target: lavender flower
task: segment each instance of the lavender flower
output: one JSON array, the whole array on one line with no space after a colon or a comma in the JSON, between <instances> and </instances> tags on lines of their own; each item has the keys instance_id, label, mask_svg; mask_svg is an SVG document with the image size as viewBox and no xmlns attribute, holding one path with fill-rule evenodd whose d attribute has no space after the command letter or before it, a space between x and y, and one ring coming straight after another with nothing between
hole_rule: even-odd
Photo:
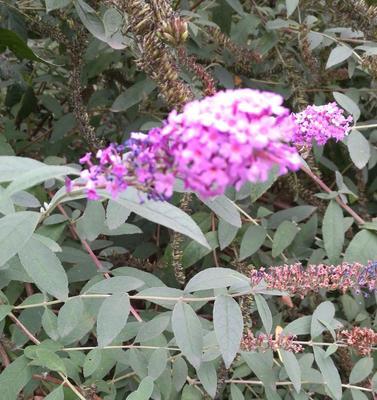
<instances>
[{"instance_id":1,"label":"lavender flower","mask_svg":"<svg viewBox=\"0 0 377 400\"><path fill-rule=\"evenodd\" d=\"M312 146L313 141L320 145L324 145L328 140L333 139L337 141L341 140L349 133L350 129L349 125L353 120L352 116L345 117L343 114L344 110L338 107L336 103L333 102L326 105L319 106L311 105L301 112L299 113L293 114L298 128L295 133L293 138L293 142L298 145Z\"/></svg>"}]
</instances>

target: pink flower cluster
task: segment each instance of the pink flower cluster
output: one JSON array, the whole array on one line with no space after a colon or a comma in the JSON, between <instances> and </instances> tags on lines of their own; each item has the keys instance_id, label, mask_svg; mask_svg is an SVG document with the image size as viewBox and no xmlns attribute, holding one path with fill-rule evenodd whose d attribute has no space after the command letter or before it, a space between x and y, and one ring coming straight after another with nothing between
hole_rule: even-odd
<instances>
[{"instance_id":1,"label":"pink flower cluster","mask_svg":"<svg viewBox=\"0 0 377 400\"><path fill-rule=\"evenodd\" d=\"M185 106L182 113L171 112L162 127L151 130L148 135L133 134L130 140L123 146L113 144L97 153L98 165L94 165L90 153L80 160L88 168L81 173L90 198L97 198L97 188L104 188L114 196L132 184L155 199L171 197L175 178L182 179L186 189L194 191L204 198L222 194L228 186L232 185L239 189L246 181L255 182L266 181L270 170L277 164L280 175L300 167L300 159L296 149L287 143L292 139L297 128L289 110L282 106L282 96L272 93L249 89L239 89L219 92L213 96L191 102Z\"/></svg>"},{"instance_id":2,"label":"pink flower cluster","mask_svg":"<svg viewBox=\"0 0 377 400\"><path fill-rule=\"evenodd\" d=\"M250 329L247 333L243 338L241 344L241 348L245 351L265 351L269 349L275 351L280 349L296 353L303 351L303 348L301 344L295 343L296 336L292 335L286 335L280 334L275 338L271 335L259 333L256 337Z\"/></svg>"},{"instance_id":3,"label":"pink flower cluster","mask_svg":"<svg viewBox=\"0 0 377 400\"><path fill-rule=\"evenodd\" d=\"M309 265L306 269L299 263L296 264L265 268L261 268L257 270L252 270L250 276L252 286L256 286L264 281L269 289L284 291L292 295L297 295L303 298L306 294L324 289L329 291L338 290L344 292L351 289L358 291L365 290L373 291L377 290L377 263L371 263L366 266L359 263L343 263L337 266L320 264L318 265Z\"/></svg>"},{"instance_id":4,"label":"pink flower cluster","mask_svg":"<svg viewBox=\"0 0 377 400\"><path fill-rule=\"evenodd\" d=\"M342 330L338 336L339 340L346 343L349 346L355 349L360 355L365 356L369 356L373 348L377 346L377 332L370 328L357 327L353 327L352 330Z\"/></svg>"},{"instance_id":5,"label":"pink flower cluster","mask_svg":"<svg viewBox=\"0 0 377 400\"><path fill-rule=\"evenodd\" d=\"M177 172L177 176L183 179L186 188L194 191L206 198L224 193L227 186L232 185L238 189L247 181L258 182L267 180L269 172L275 165L279 165L279 173L284 174L291 170L297 170L300 164L300 160L296 150L286 143L292 139L296 126L288 109L282 106L283 98L278 94L249 89L239 89L219 92L213 96L191 102L186 105L182 113L171 112L166 123L161 130L161 136L169 138Z\"/></svg>"},{"instance_id":6,"label":"pink flower cluster","mask_svg":"<svg viewBox=\"0 0 377 400\"><path fill-rule=\"evenodd\" d=\"M343 114L344 110L338 107L336 103L334 102L320 106L311 105L301 112L293 114L299 129L294 133L293 142L298 145L312 146L313 141L320 145L324 145L329 139L341 140L350 132L350 124L353 120L352 116L345 117Z\"/></svg>"}]
</instances>

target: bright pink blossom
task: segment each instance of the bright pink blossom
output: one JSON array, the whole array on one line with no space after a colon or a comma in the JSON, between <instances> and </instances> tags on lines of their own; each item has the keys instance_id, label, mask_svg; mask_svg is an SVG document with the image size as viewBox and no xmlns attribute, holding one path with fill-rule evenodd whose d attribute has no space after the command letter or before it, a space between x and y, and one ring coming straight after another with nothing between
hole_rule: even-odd
<instances>
[{"instance_id":1,"label":"bright pink blossom","mask_svg":"<svg viewBox=\"0 0 377 400\"><path fill-rule=\"evenodd\" d=\"M113 144L97 153L98 165L94 165L89 153L79 160L87 165L87 169L80 175L85 181L91 197L95 198L95 188L104 188L115 196L121 191L132 185L148 193L149 197L154 199L167 198L172 195L175 177L182 179L186 189L194 191L204 198L223 194L228 186L235 186L237 190L246 182L258 182L267 180L269 172L274 166L278 166L278 173L283 174L299 168L300 160L296 149L288 144L294 136L297 127L289 110L282 106L283 98L277 94L249 89L239 89L220 92L210 97L188 103L184 108L182 113L171 112L162 127L153 129L146 135L138 133L132 135L130 140L123 147Z\"/></svg>"},{"instance_id":2,"label":"bright pink blossom","mask_svg":"<svg viewBox=\"0 0 377 400\"><path fill-rule=\"evenodd\" d=\"M337 141L341 140L350 132L350 124L353 120L352 116L343 116L344 110L338 107L336 103L333 102L326 105L319 106L311 105L301 112L293 114L298 128L295 133L293 138L293 142L298 145L312 146L313 141L320 145L324 145L328 140L333 139Z\"/></svg>"}]
</instances>

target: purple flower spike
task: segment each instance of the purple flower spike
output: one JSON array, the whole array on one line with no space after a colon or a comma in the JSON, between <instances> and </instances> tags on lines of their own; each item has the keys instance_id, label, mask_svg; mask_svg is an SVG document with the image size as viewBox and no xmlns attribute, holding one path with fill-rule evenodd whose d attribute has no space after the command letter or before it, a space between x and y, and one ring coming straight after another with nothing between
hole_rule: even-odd
<instances>
[{"instance_id":1,"label":"purple flower spike","mask_svg":"<svg viewBox=\"0 0 377 400\"><path fill-rule=\"evenodd\" d=\"M282 106L283 98L278 94L249 89L239 89L220 92L210 97L188 103L182 113L171 112L162 127L153 129L146 135L135 132L124 146L111 145L96 152L97 166L93 162L89 153L79 161L88 165L81 175L92 198L98 188L104 188L114 197L129 186L133 186L147 193L149 198L157 200L169 198L172 194L175 177L183 180L186 188L199 194L202 198L206 198L223 194L228 186L233 185L238 189L246 182L258 182L267 180L269 171L277 164L281 175L291 170L297 170L301 164L296 148L289 144L293 137L297 128L293 117L288 109Z\"/></svg>"}]
</instances>

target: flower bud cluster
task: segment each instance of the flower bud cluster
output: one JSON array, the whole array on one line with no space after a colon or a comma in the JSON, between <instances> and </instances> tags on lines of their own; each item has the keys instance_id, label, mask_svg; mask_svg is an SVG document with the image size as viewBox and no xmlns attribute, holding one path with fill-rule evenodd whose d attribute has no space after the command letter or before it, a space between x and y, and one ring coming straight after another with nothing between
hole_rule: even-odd
<instances>
[{"instance_id":1,"label":"flower bud cluster","mask_svg":"<svg viewBox=\"0 0 377 400\"><path fill-rule=\"evenodd\" d=\"M269 349L276 351L280 349L296 353L303 351L302 345L295 343L296 336L292 335L286 335L280 334L274 338L272 335L261 333L255 336L251 330L248 330L247 334L242 338L241 348L245 351L265 351Z\"/></svg>"},{"instance_id":2,"label":"flower bud cluster","mask_svg":"<svg viewBox=\"0 0 377 400\"><path fill-rule=\"evenodd\" d=\"M372 350L372 348L377 346L377 332L370 328L354 327L350 330L344 330L340 332L339 336L339 340L346 343L349 346L356 350L360 355L365 356L369 356Z\"/></svg>"},{"instance_id":3,"label":"flower bud cluster","mask_svg":"<svg viewBox=\"0 0 377 400\"><path fill-rule=\"evenodd\" d=\"M267 284L267 288L284 291L292 295L296 295L302 297L311 292L318 292L321 288L329 291L338 290L344 292L351 289L359 292L362 290L373 291L377 290L377 262L366 264L354 263L343 263L339 265L326 265L322 264L316 265L310 265L305 268L299 263L274 267L255 269L251 271L250 276L252 286L256 286L263 281Z\"/></svg>"}]
</instances>

